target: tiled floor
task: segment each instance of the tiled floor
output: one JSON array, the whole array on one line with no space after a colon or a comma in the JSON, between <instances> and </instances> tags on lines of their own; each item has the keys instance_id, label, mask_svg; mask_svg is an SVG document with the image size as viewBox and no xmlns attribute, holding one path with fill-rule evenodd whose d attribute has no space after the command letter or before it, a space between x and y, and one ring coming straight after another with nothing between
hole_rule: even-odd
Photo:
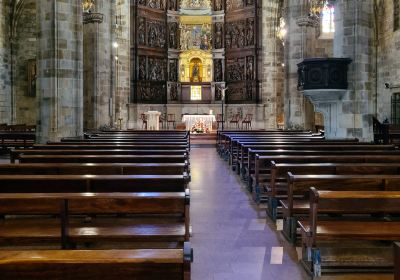
<instances>
[{"instance_id":1,"label":"tiled floor","mask_svg":"<svg viewBox=\"0 0 400 280\"><path fill-rule=\"evenodd\" d=\"M240 180L229 168L227 163L222 161L217 154L215 148L193 148L191 152L191 166L192 180L190 184L191 194L191 223L193 227L193 236L191 240L194 251L194 262L192 266L192 280L287 280L310 279L299 263L296 249L291 246L277 230L277 226L266 219L265 210L259 209L252 201ZM393 280L393 275L371 274L350 274L348 275L328 275L320 278L326 280Z\"/></svg>"},{"instance_id":2,"label":"tiled floor","mask_svg":"<svg viewBox=\"0 0 400 280\"><path fill-rule=\"evenodd\" d=\"M232 280L285 279L285 280L308 279L302 268L298 263L296 250L291 247L276 230L276 225L267 223L265 216L265 210L260 210L251 200L239 179L229 169L227 164L220 159L216 152L215 148L194 148L191 152L191 163L192 181L190 185L191 193L191 222L193 229L192 245L194 249L194 262L192 268L192 280L220 280L227 279Z\"/></svg>"}]
</instances>

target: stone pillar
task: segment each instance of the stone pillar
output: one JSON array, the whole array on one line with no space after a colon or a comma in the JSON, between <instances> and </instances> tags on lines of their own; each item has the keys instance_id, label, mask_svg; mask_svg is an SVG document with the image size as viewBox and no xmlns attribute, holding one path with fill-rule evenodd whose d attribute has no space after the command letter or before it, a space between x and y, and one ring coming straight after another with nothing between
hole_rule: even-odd
<instances>
[{"instance_id":1,"label":"stone pillar","mask_svg":"<svg viewBox=\"0 0 400 280\"><path fill-rule=\"evenodd\" d=\"M285 125L287 128L304 129L310 129L313 123L310 119L313 116L312 105L305 103L309 102L297 89L298 78L297 69L297 64L301 62L304 58L308 58L313 56L316 37L315 34L315 29L318 23L316 19L308 16L309 12L308 5L308 1L304 0L288 0L286 20L288 27L287 36L285 42L285 62L286 68L285 91Z\"/></svg>"},{"instance_id":2,"label":"stone pillar","mask_svg":"<svg viewBox=\"0 0 400 280\"><path fill-rule=\"evenodd\" d=\"M356 137L366 141L372 140L373 136L372 126L373 98L373 93L371 86L373 78L372 52L373 33L371 21L373 20L372 7L372 0L364 1L354 1L338 0L335 4L335 20L336 30L334 40L334 57L352 58L353 62L349 67L349 89L343 97L339 112L338 129L345 129L347 138Z\"/></svg>"},{"instance_id":3,"label":"stone pillar","mask_svg":"<svg viewBox=\"0 0 400 280\"><path fill-rule=\"evenodd\" d=\"M121 129L127 129L130 116L128 110L131 96L130 87L131 78L130 75L130 48L131 44L130 41L131 37L130 28L130 0L117 0L114 18L116 21L114 25L115 31L115 39L118 43L119 46L115 54L118 58L115 64L114 72L115 80L114 86L115 90L114 105L115 113L114 118L114 122L119 129L119 119L122 119L121 124Z\"/></svg>"},{"instance_id":4,"label":"stone pillar","mask_svg":"<svg viewBox=\"0 0 400 280\"><path fill-rule=\"evenodd\" d=\"M83 85L84 107L84 130L94 130L100 127L113 125L111 124L112 114L111 107L113 94L112 83L113 78L112 73L112 65L114 58L112 54L112 6L110 1L97 1L92 12L83 14L83 53L84 81Z\"/></svg>"},{"instance_id":5,"label":"stone pillar","mask_svg":"<svg viewBox=\"0 0 400 280\"><path fill-rule=\"evenodd\" d=\"M8 20L9 16L8 14L9 8L8 3L9 1L4 0L0 0L0 64L0 123L11 123L11 100L10 77L10 70L9 66L10 62L9 36L8 27Z\"/></svg>"},{"instance_id":6,"label":"stone pillar","mask_svg":"<svg viewBox=\"0 0 400 280\"><path fill-rule=\"evenodd\" d=\"M264 119L265 129L275 129L277 126L277 118L279 113L283 113L281 109L283 88L283 46L281 41L276 37L276 33L279 22L279 1L271 0L266 1L262 1L262 13L261 34L262 46L261 85L261 98L264 108Z\"/></svg>"},{"instance_id":7,"label":"stone pillar","mask_svg":"<svg viewBox=\"0 0 400 280\"><path fill-rule=\"evenodd\" d=\"M37 89L39 104L38 129L38 138L40 142L44 142L48 140L58 140L62 137L82 136L83 97L82 96L83 89L82 76L83 63L82 54L82 12L81 1L77 0L52 1L44 0L37 0L37 20L39 29L38 56L38 72Z\"/></svg>"}]
</instances>

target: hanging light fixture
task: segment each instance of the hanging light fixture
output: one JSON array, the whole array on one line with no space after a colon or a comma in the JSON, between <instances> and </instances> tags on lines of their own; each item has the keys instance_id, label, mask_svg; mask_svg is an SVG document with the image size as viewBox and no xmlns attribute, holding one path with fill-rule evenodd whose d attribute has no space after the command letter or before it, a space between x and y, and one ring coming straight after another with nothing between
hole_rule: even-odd
<instances>
[{"instance_id":1,"label":"hanging light fixture","mask_svg":"<svg viewBox=\"0 0 400 280\"><path fill-rule=\"evenodd\" d=\"M91 9L93 8L94 4L94 0L83 0L82 4L83 12L86 13L91 13Z\"/></svg>"},{"instance_id":2,"label":"hanging light fixture","mask_svg":"<svg viewBox=\"0 0 400 280\"><path fill-rule=\"evenodd\" d=\"M327 0L309 0L309 16L319 18L321 15L323 10L326 5L330 5Z\"/></svg>"}]
</instances>

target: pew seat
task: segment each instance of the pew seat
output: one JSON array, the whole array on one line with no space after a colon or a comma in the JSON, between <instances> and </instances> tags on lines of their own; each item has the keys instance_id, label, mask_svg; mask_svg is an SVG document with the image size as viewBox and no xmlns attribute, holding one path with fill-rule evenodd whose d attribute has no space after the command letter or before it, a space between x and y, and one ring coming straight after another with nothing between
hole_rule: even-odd
<instances>
[{"instance_id":1,"label":"pew seat","mask_svg":"<svg viewBox=\"0 0 400 280\"><path fill-rule=\"evenodd\" d=\"M7 250L0 250L0 274L3 279L8 279L29 280L36 279L85 280L89 279L116 280L126 280L130 279L141 280L159 279L190 280L190 264L193 259L192 252L188 244L184 249L145 249L123 250L25 250L27 251Z\"/></svg>"}]
</instances>

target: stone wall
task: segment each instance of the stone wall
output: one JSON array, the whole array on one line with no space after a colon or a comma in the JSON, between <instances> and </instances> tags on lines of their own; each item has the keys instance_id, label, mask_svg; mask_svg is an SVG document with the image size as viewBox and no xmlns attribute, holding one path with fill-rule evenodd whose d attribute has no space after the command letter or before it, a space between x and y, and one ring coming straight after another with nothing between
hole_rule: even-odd
<instances>
[{"instance_id":1,"label":"stone wall","mask_svg":"<svg viewBox=\"0 0 400 280\"><path fill-rule=\"evenodd\" d=\"M9 9L7 0L0 0L0 123L11 123L11 103L10 80L10 57L8 33L8 21L7 23L8 15L8 9Z\"/></svg>"},{"instance_id":2,"label":"stone wall","mask_svg":"<svg viewBox=\"0 0 400 280\"><path fill-rule=\"evenodd\" d=\"M378 97L374 107L377 107L377 117L381 122L387 118L391 121L391 98L394 93L400 93L400 30L394 31L393 20L393 1L379 1L378 12L379 12L378 17L379 18L378 27L379 38L378 45L378 64L377 95ZM385 86L385 83L388 83L395 88L387 89Z\"/></svg>"},{"instance_id":3,"label":"stone wall","mask_svg":"<svg viewBox=\"0 0 400 280\"><path fill-rule=\"evenodd\" d=\"M37 104L35 95L31 96L28 95L29 90L28 77L28 61L36 59L37 46L36 5L36 0L25 0L23 11L18 21L16 32L14 55L14 87L13 87L15 99L15 123L36 124L37 112Z\"/></svg>"}]
</instances>

